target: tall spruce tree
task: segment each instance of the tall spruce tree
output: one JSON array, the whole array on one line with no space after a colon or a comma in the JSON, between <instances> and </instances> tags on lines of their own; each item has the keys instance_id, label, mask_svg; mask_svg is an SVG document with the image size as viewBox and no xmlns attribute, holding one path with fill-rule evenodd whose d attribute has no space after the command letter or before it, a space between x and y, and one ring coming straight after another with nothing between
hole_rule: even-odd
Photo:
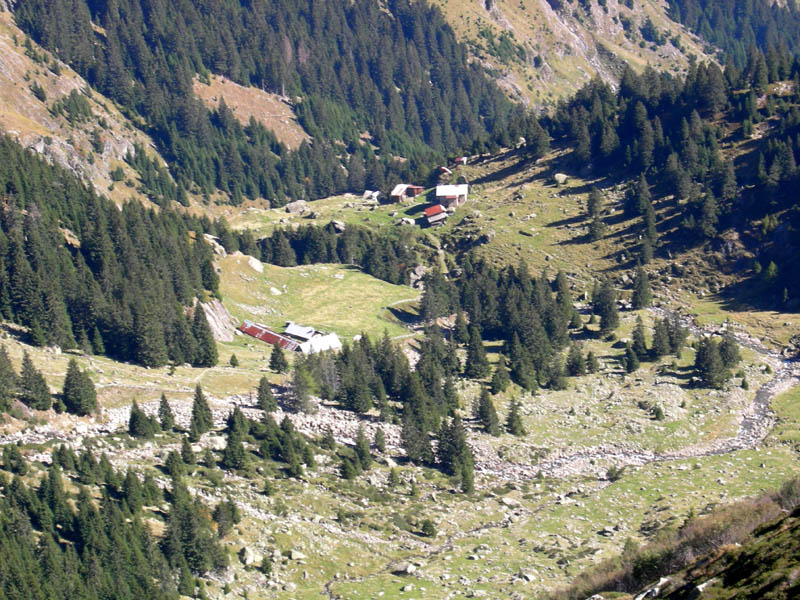
<instances>
[{"instance_id":1,"label":"tall spruce tree","mask_svg":"<svg viewBox=\"0 0 800 600\"><path fill-rule=\"evenodd\" d=\"M52 405L52 397L48 386L42 374L35 367L28 353L26 351L23 355L21 372L19 382L20 400L29 407L38 410L49 410ZM75 364L77 370L77 365L73 358L69 365Z\"/></svg>"},{"instance_id":2,"label":"tall spruce tree","mask_svg":"<svg viewBox=\"0 0 800 600\"><path fill-rule=\"evenodd\" d=\"M271 412L277 409L277 402L272 392L269 380L264 375L259 381L257 393L257 403L259 408L267 413Z\"/></svg>"},{"instance_id":3,"label":"tall spruce tree","mask_svg":"<svg viewBox=\"0 0 800 600\"><path fill-rule=\"evenodd\" d=\"M668 326L665 319L656 320L654 325L652 346L651 349L651 354L654 359L658 359L670 353L670 344Z\"/></svg>"},{"instance_id":4,"label":"tall spruce tree","mask_svg":"<svg viewBox=\"0 0 800 600\"><path fill-rule=\"evenodd\" d=\"M285 373L288 369L288 362L281 347L277 341L273 345L269 362L269 366L272 371L279 373Z\"/></svg>"},{"instance_id":5,"label":"tall spruce tree","mask_svg":"<svg viewBox=\"0 0 800 600\"><path fill-rule=\"evenodd\" d=\"M158 412L159 422L161 430L166 432L174 430L175 425L175 419L174 414L170 406L164 393L161 394Z\"/></svg>"},{"instance_id":6,"label":"tall spruce tree","mask_svg":"<svg viewBox=\"0 0 800 600\"><path fill-rule=\"evenodd\" d=\"M155 433L155 429L156 425L155 420L148 417L138 405L135 399L131 408L129 419L128 428L129 433L132 437L141 438L152 438Z\"/></svg>"},{"instance_id":7,"label":"tall spruce tree","mask_svg":"<svg viewBox=\"0 0 800 600\"><path fill-rule=\"evenodd\" d=\"M19 378L9 358L4 346L0 346L0 411L7 409L9 404L17 390Z\"/></svg>"},{"instance_id":8,"label":"tall spruce tree","mask_svg":"<svg viewBox=\"0 0 800 600\"><path fill-rule=\"evenodd\" d=\"M470 334L467 352L467 356L464 370L467 377L475 379L480 379L487 376L490 372L490 368L483 343L479 328L474 324L469 327Z\"/></svg>"},{"instance_id":9,"label":"tall spruce tree","mask_svg":"<svg viewBox=\"0 0 800 600\"><path fill-rule=\"evenodd\" d=\"M197 342L197 352L191 364L196 367L211 367L216 365L218 361L218 353L216 344L204 310L199 301L195 307L192 325L192 332Z\"/></svg>"},{"instance_id":10,"label":"tall spruce tree","mask_svg":"<svg viewBox=\"0 0 800 600\"><path fill-rule=\"evenodd\" d=\"M652 294L647 274L642 266L636 268L633 285L632 306L636 310L648 307L652 302Z\"/></svg>"},{"instance_id":11,"label":"tall spruce tree","mask_svg":"<svg viewBox=\"0 0 800 600\"><path fill-rule=\"evenodd\" d=\"M511 381L506 365L505 357L501 354L499 357L491 382L491 393L494 395L504 392L508 387Z\"/></svg>"},{"instance_id":12,"label":"tall spruce tree","mask_svg":"<svg viewBox=\"0 0 800 600\"><path fill-rule=\"evenodd\" d=\"M69 362L63 388L63 400L67 411L74 414L83 415L87 415L93 412L97 407L96 394L94 384L89 377L87 373L80 370L74 357Z\"/></svg>"},{"instance_id":13,"label":"tall spruce tree","mask_svg":"<svg viewBox=\"0 0 800 600\"><path fill-rule=\"evenodd\" d=\"M571 344L567 357L567 371L570 376L583 376L586 372L586 362L584 358L579 345L577 344Z\"/></svg>"},{"instance_id":14,"label":"tall spruce tree","mask_svg":"<svg viewBox=\"0 0 800 600\"><path fill-rule=\"evenodd\" d=\"M195 390L190 423L190 430L197 436L201 435L211 430L213 426L213 415L200 385L198 383Z\"/></svg>"},{"instance_id":15,"label":"tall spruce tree","mask_svg":"<svg viewBox=\"0 0 800 600\"><path fill-rule=\"evenodd\" d=\"M511 403L510 409L506 419L505 428L509 434L519 437L526 435L526 431L522 419L520 411L520 403L515 397Z\"/></svg>"},{"instance_id":16,"label":"tall spruce tree","mask_svg":"<svg viewBox=\"0 0 800 600\"><path fill-rule=\"evenodd\" d=\"M641 316L637 316L636 323L632 333L632 349L640 361L645 360L648 356L648 351L646 343L644 323Z\"/></svg>"},{"instance_id":17,"label":"tall spruce tree","mask_svg":"<svg viewBox=\"0 0 800 600\"><path fill-rule=\"evenodd\" d=\"M437 455L437 462L444 473L459 478L460 487L464 493L471 493L474 489L474 461L472 453L466 440L466 432L462 422L458 416L454 416L450 423L442 422L438 436Z\"/></svg>"},{"instance_id":18,"label":"tall spruce tree","mask_svg":"<svg viewBox=\"0 0 800 600\"><path fill-rule=\"evenodd\" d=\"M357 434L355 446L355 454L362 470L366 471L372 466L372 459L369 442L365 433L363 426L360 426Z\"/></svg>"},{"instance_id":19,"label":"tall spruce tree","mask_svg":"<svg viewBox=\"0 0 800 600\"><path fill-rule=\"evenodd\" d=\"M716 389L721 389L731 376L730 372L725 366L721 357L719 344L711 338L704 338L699 342L695 359L694 367L696 376L704 387Z\"/></svg>"},{"instance_id":20,"label":"tall spruce tree","mask_svg":"<svg viewBox=\"0 0 800 600\"><path fill-rule=\"evenodd\" d=\"M603 336L607 335L614 331L619 325L619 314L616 306L617 298L616 292L610 279L606 279L600 286L597 294L593 299L593 306L594 312L600 316L600 335Z\"/></svg>"},{"instance_id":21,"label":"tall spruce tree","mask_svg":"<svg viewBox=\"0 0 800 600\"><path fill-rule=\"evenodd\" d=\"M735 367L741 360L741 356L738 343L731 330L727 330L724 335L719 345L719 352L724 368L729 369Z\"/></svg>"},{"instance_id":22,"label":"tall spruce tree","mask_svg":"<svg viewBox=\"0 0 800 600\"><path fill-rule=\"evenodd\" d=\"M485 432L491 435L496 436L500 434L499 419L493 402L487 389L483 388L481 392L478 404L478 412L477 416Z\"/></svg>"},{"instance_id":23,"label":"tall spruce tree","mask_svg":"<svg viewBox=\"0 0 800 600\"><path fill-rule=\"evenodd\" d=\"M639 358L637 354L634 350L631 342L626 343L625 352L623 362L627 373L632 373L640 368L640 362Z\"/></svg>"}]
</instances>

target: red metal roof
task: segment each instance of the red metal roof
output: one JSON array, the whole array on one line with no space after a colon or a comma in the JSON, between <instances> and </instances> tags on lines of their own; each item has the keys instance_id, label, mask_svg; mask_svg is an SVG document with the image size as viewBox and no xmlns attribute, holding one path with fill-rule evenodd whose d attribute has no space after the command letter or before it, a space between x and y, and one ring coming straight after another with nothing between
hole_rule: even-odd
<instances>
[{"instance_id":1,"label":"red metal roof","mask_svg":"<svg viewBox=\"0 0 800 600\"><path fill-rule=\"evenodd\" d=\"M438 204L425 209L424 208L424 213L426 217L431 217L445 212L444 206Z\"/></svg>"},{"instance_id":2,"label":"red metal roof","mask_svg":"<svg viewBox=\"0 0 800 600\"><path fill-rule=\"evenodd\" d=\"M273 331L266 326L249 321L245 321L238 329L242 332L268 344L272 345L277 342L282 349L291 351L295 351L299 348L299 344L295 341Z\"/></svg>"}]
</instances>

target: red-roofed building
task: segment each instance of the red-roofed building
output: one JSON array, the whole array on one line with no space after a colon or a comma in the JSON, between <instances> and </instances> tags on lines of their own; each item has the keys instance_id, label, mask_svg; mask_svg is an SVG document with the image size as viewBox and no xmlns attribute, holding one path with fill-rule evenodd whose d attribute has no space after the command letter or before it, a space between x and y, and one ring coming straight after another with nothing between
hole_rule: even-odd
<instances>
[{"instance_id":1,"label":"red-roofed building","mask_svg":"<svg viewBox=\"0 0 800 600\"><path fill-rule=\"evenodd\" d=\"M277 342L283 350L294 351L298 351L300 344L296 341L274 331L263 325L246 320L238 329L242 332L268 344L273 345Z\"/></svg>"},{"instance_id":2,"label":"red-roofed building","mask_svg":"<svg viewBox=\"0 0 800 600\"><path fill-rule=\"evenodd\" d=\"M424 214L430 227L431 226L443 225L448 215L444 208L440 203L424 209Z\"/></svg>"}]
</instances>

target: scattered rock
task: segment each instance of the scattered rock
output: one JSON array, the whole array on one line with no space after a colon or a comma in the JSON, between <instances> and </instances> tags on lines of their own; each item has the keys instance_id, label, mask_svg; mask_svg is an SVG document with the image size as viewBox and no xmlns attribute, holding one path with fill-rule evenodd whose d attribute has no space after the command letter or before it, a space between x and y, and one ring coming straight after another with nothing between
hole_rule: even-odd
<instances>
[{"instance_id":1,"label":"scattered rock","mask_svg":"<svg viewBox=\"0 0 800 600\"><path fill-rule=\"evenodd\" d=\"M517 508L521 506L521 503L517 500L513 498L504 497L500 499L500 503L505 506L511 508Z\"/></svg>"},{"instance_id":2,"label":"scattered rock","mask_svg":"<svg viewBox=\"0 0 800 600\"><path fill-rule=\"evenodd\" d=\"M413 563L408 562L404 562L399 564L392 572L396 574L406 575L410 575L416 572L417 568Z\"/></svg>"},{"instance_id":3,"label":"scattered rock","mask_svg":"<svg viewBox=\"0 0 800 600\"><path fill-rule=\"evenodd\" d=\"M264 268L262 263L254 257L250 256L248 259L248 265L254 270L259 273L263 273Z\"/></svg>"}]
</instances>

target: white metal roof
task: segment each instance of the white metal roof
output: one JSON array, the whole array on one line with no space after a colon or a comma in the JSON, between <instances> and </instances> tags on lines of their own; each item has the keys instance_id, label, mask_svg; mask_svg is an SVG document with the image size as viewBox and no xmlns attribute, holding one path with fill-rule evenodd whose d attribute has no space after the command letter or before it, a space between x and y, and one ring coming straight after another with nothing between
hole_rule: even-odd
<instances>
[{"instance_id":1,"label":"white metal roof","mask_svg":"<svg viewBox=\"0 0 800 600\"><path fill-rule=\"evenodd\" d=\"M461 184L457 185L443 185L437 186L436 191L436 196L438 197L443 196L447 197L454 196L466 196L468 193L468 184Z\"/></svg>"},{"instance_id":2,"label":"white metal roof","mask_svg":"<svg viewBox=\"0 0 800 600\"><path fill-rule=\"evenodd\" d=\"M390 195L393 196L399 196L405 194L406 191L409 186L409 184L397 184L393 189Z\"/></svg>"},{"instance_id":3,"label":"white metal roof","mask_svg":"<svg viewBox=\"0 0 800 600\"><path fill-rule=\"evenodd\" d=\"M294 337L308 340L314 336L315 330L313 327L308 327L299 325L289 321L286 326L285 333Z\"/></svg>"},{"instance_id":4,"label":"white metal roof","mask_svg":"<svg viewBox=\"0 0 800 600\"><path fill-rule=\"evenodd\" d=\"M340 350L342 346L340 339L335 333L330 333L328 334L314 337L300 344L300 349L304 354L308 354L332 350Z\"/></svg>"}]
</instances>

